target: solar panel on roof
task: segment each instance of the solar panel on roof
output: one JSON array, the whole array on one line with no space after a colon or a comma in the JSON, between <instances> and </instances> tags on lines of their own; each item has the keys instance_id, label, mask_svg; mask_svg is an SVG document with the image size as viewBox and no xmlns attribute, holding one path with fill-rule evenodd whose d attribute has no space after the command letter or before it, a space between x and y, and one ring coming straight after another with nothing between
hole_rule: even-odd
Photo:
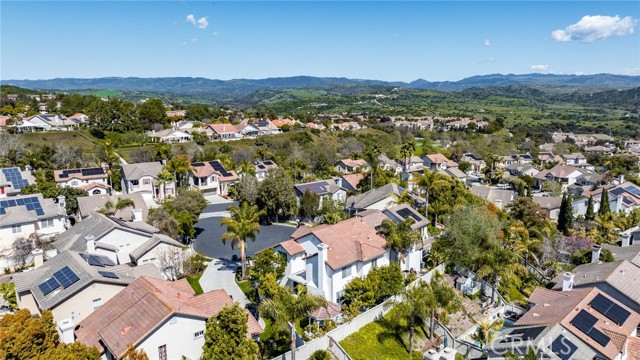
<instances>
[{"instance_id":1,"label":"solar panel on roof","mask_svg":"<svg viewBox=\"0 0 640 360\"><path fill-rule=\"evenodd\" d=\"M621 188L617 188L612 190L609 192L617 196L618 195L623 194L621 193L627 192L623 189Z\"/></svg>"},{"instance_id":2,"label":"solar panel on roof","mask_svg":"<svg viewBox=\"0 0 640 360\"><path fill-rule=\"evenodd\" d=\"M113 272L99 271L99 274L103 276L103 277L115 279L119 279L119 277L114 273Z\"/></svg>"},{"instance_id":3,"label":"solar panel on roof","mask_svg":"<svg viewBox=\"0 0 640 360\"><path fill-rule=\"evenodd\" d=\"M630 315L630 312L618 305L608 298L601 294L598 294L591 302L589 305L594 309L615 323L620 326L625 322Z\"/></svg>"},{"instance_id":4,"label":"solar panel on roof","mask_svg":"<svg viewBox=\"0 0 640 360\"><path fill-rule=\"evenodd\" d=\"M0 208L0 215L6 215L6 213L5 208L1 207Z\"/></svg>"},{"instance_id":5,"label":"solar panel on roof","mask_svg":"<svg viewBox=\"0 0 640 360\"><path fill-rule=\"evenodd\" d=\"M595 341L599 344L604 347L605 346L609 343L610 339L607 335L595 328L592 328L588 335Z\"/></svg>"},{"instance_id":6,"label":"solar panel on roof","mask_svg":"<svg viewBox=\"0 0 640 360\"><path fill-rule=\"evenodd\" d=\"M96 168L92 168L84 169L81 170L83 176L89 176L100 175L104 174L104 169L100 167Z\"/></svg>"},{"instance_id":7,"label":"solar panel on roof","mask_svg":"<svg viewBox=\"0 0 640 360\"><path fill-rule=\"evenodd\" d=\"M60 287L60 283L54 278L51 278L39 285L40 290L42 291L45 296L52 292L54 290Z\"/></svg>"},{"instance_id":8,"label":"solar panel on roof","mask_svg":"<svg viewBox=\"0 0 640 360\"><path fill-rule=\"evenodd\" d=\"M220 172L223 177L227 177L231 175L230 173L225 170L223 165L220 162L216 161L211 161L210 164L213 168L215 170L219 172Z\"/></svg>"},{"instance_id":9,"label":"solar panel on roof","mask_svg":"<svg viewBox=\"0 0 640 360\"><path fill-rule=\"evenodd\" d=\"M79 278L71 268L67 266L65 266L65 267L58 271L53 274L54 278L66 289L67 288L79 280Z\"/></svg>"},{"instance_id":10,"label":"solar panel on roof","mask_svg":"<svg viewBox=\"0 0 640 360\"><path fill-rule=\"evenodd\" d=\"M7 207L13 207L17 206L16 200L11 199L13 200L8 200L8 204L9 206Z\"/></svg>"},{"instance_id":11,"label":"solar panel on roof","mask_svg":"<svg viewBox=\"0 0 640 360\"><path fill-rule=\"evenodd\" d=\"M606 346L610 340L607 336L594 327L597 322L597 318L585 310L583 309L575 316L571 322L576 328L603 346Z\"/></svg>"},{"instance_id":12,"label":"solar panel on roof","mask_svg":"<svg viewBox=\"0 0 640 360\"><path fill-rule=\"evenodd\" d=\"M560 335L555 339L551 345L551 350L563 360L567 360L571 359L571 357L575 352L577 350L577 346L568 339L562 335Z\"/></svg>"},{"instance_id":13,"label":"solar panel on roof","mask_svg":"<svg viewBox=\"0 0 640 360\"><path fill-rule=\"evenodd\" d=\"M41 209L35 209L36 215L41 216L45 215L44 214L44 211Z\"/></svg>"},{"instance_id":14,"label":"solar panel on roof","mask_svg":"<svg viewBox=\"0 0 640 360\"><path fill-rule=\"evenodd\" d=\"M410 217L414 219L415 221L419 221L421 220L419 216L412 211L412 210L408 208L405 208L398 211L398 215L399 215L405 219L405 220L409 218Z\"/></svg>"}]
</instances>

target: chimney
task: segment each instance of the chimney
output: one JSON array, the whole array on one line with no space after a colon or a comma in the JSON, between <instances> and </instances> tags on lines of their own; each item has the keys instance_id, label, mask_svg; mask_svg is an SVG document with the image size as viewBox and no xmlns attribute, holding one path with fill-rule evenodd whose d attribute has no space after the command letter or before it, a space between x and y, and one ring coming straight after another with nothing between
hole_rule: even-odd
<instances>
[{"instance_id":1,"label":"chimney","mask_svg":"<svg viewBox=\"0 0 640 360\"><path fill-rule=\"evenodd\" d=\"M74 331L75 325L71 319L66 319L58 322L58 328L60 336L60 341L67 344L72 343L75 341L74 335Z\"/></svg>"},{"instance_id":2,"label":"chimney","mask_svg":"<svg viewBox=\"0 0 640 360\"><path fill-rule=\"evenodd\" d=\"M562 276L563 281L562 286L562 291L568 291L572 290L574 283L574 274L573 274L569 272L565 272Z\"/></svg>"},{"instance_id":3,"label":"chimney","mask_svg":"<svg viewBox=\"0 0 640 360\"><path fill-rule=\"evenodd\" d=\"M143 221L142 214L142 209L132 209L132 221L134 222L138 222Z\"/></svg>"},{"instance_id":4,"label":"chimney","mask_svg":"<svg viewBox=\"0 0 640 360\"><path fill-rule=\"evenodd\" d=\"M66 200L65 196L62 195L57 197L58 206L61 208L65 209L66 207Z\"/></svg>"},{"instance_id":5,"label":"chimney","mask_svg":"<svg viewBox=\"0 0 640 360\"><path fill-rule=\"evenodd\" d=\"M592 250L592 254L591 263L598 263L600 255L601 250L601 246L599 245L593 245Z\"/></svg>"},{"instance_id":6,"label":"chimney","mask_svg":"<svg viewBox=\"0 0 640 360\"><path fill-rule=\"evenodd\" d=\"M620 174L622 175L619 175L618 180L620 184L624 183L625 182L625 178L624 174Z\"/></svg>"},{"instance_id":7,"label":"chimney","mask_svg":"<svg viewBox=\"0 0 640 360\"><path fill-rule=\"evenodd\" d=\"M42 249L35 249L32 251L32 255L34 260L34 267L37 268L43 265L43 257L44 253Z\"/></svg>"},{"instance_id":8,"label":"chimney","mask_svg":"<svg viewBox=\"0 0 640 360\"><path fill-rule=\"evenodd\" d=\"M632 240L631 239L632 237L630 233L623 233L620 235L621 241L621 247L627 247L630 245L631 245Z\"/></svg>"},{"instance_id":9,"label":"chimney","mask_svg":"<svg viewBox=\"0 0 640 360\"><path fill-rule=\"evenodd\" d=\"M87 252L91 254L95 253L95 236L93 235L87 235L86 237L85 235L86 246Z\"/></svg>"},{"instance_id":10,"label":"chimney","mask_svg":"<svg viewBox=\"0 0 640 360\"><path fill-rule=\"evenodd\" d=\"M320 243L317 247L319 251L318 254L318 288L324 295L325 291L325 280L327 276L326 271L326 262L328 258L328 245L324 244L325 243Z\"/></svg>"}]
</instances>

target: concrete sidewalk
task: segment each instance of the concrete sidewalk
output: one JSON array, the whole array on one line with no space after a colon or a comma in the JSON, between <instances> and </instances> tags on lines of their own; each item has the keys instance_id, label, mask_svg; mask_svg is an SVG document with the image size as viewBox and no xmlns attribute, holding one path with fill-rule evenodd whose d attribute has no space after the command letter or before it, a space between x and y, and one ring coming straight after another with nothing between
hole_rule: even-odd
<instances>
[{"instance_id":1,"label":"concrete sidewalk","mask_svg":"<svg viewBox=\"0 0 640 360\"><path fill-rule=\"evenodd\" d=\"M204 292L207 292L218 289L223 289L236 301L244 308L246 304L251 303L237 284L235 280L235 269L239 266L236 262L232 262L225 260L213 259L208 265L200 279L200 284Z\"/></svg>"}]
</instances>

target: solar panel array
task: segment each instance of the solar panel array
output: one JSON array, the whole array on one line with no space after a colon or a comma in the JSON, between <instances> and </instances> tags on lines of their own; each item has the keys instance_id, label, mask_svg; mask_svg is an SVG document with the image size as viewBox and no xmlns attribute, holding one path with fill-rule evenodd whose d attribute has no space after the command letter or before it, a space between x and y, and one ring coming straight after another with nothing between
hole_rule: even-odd
<instances>
[{"instance_id":1,"label":"solar panel array","mask_svg":"<svg viewBox=\"0 0 640 360\"><path fill-rule=\"evenodd\" d=\"M212 161L208 163L213 167L214 170L218 172L224 177L228 177L233 175L225 170L223 165L218 161Z\"/></svg>"},{"instance_id":2,"label":"solar panel array","mask_svg":"<svg viewBox=\"0 0 640 360\"><path fill-rule=\"evenodd\" d=\"M105 173L104 169L101 167L98 167L94 168L89 168L81 169L82 173L83 176L87 176L104 175Z\"/></svg>"},{"instance_id":3,"label":"solar panel array","mask_svg":"<svg viewBox=\"0 0 640 360\"><path fill-rule=\"evenodd\" d=\"M398 214L399 215L406 220L407 219L410 217L411 217L417 222L421 220L419 216L409 208L404 208L402 209L401 209L397 212Z\"/></svg>"},{"instance_id":4,"label":"solar panel array","mask_svg":"<svg viewBox=\"0 0 640 360\"><path fill-rule=\"evenodd\" d=\"M112 260L105 256L99 255L94 255L90 254L80 253L80 255L89 265L94 266L102 267L109 266L114 266L115 264Z\"/></svg>"},{"instance_id":5,"label":"solar panel array","mask_svg":"<svg viewBox=\"0 0 640 360\"><path fill-rule=\"evenodd\" d=\"M99 271L99 274L106 278L116 279L120 279L119 278L115 273L106 271Z\"/></svg>"},{"instance_id":6,"label":"solar panel array","mask_svg":"<svg viewBox=\"0 0 640 360\"><path fill-rule=\"evenodd\" d=\"M44 211L39 201L38 197L28 197L26 198L21 198L4 200L0 200L0 215L6 215L6 209L9 208L19 206L26 206L28 211L35 211L38 216L44 215Z\"/></svg>"},{"instance_id":7,"label":"solar panel array","mask_svg":"<svg viewBox=\"0 0 640 360\"><path fill-rule=\"evenodd\" d=\"M598 294L592 301L589 305L594 309L615 323L620 326L627 320L631 313L614 302L601 294Z\"/></svg>"},{"instance_id":8,"label":"solar panel array","mask_svg":"<svg viewBox=\"0 0 640 360\"><path fill-rule=\"evenodd\" d=\"M69 169L71 170L66 170L62 171L62 173L58 176L61 178L65 178L69 177L70 174L77 174L81 173L81 170L79 169Z\"/></svg>"},{"instance_id":9,"label":"solar panel array","mask_svg":"<svg viewBox=\"0 0 640 360\"><path fill-rule=\"evenodd\" d=\"M575 316L571 322L572 325L595 341L602 346L605 346L609 343L610 339L609 337L594 327L598 320L597 318L585 310L583 309Z\"/></svg>"},{"instance_id":10,"label":"solar panel array","mask_svg":"<svg viewBox=\"0 0 640 360\"><path fill-rule=\"evenodd\" d=\"M327 192L327 183L325 182L316 182L312 183L296 185L299 190L303 193L307 190L308 190L315 193L320 194Z\"/></svg>"},{"instance_id":11,"label":"solar panel array","mask_svg":"<svg viewBox=\"0 0 640 360\"><path fill-rule=\"evenodd\" d=\"M551 350L559 357L563 360L569 360L575 352L577 350L577 346L568 339L562 335L560 335L555 339L551 345Z\"/></svg>"},{"instance_id":12,"label":"solar panel array","mask_svg":"<svg viewBox=\"0 0 640 360\"><path fill-rule=\"evenodd\" d=\"M506 333L507 337L500 341L500 343L507 343L515 341L521 341L534 340L544 331L545 327L542 326L540 327L524 328L520 329L516 329L507 334Z\"/></svg>"},{"instance_id":13,"label":"solar panel array","mask_svg":"<svg viewBox=\"0 0 640 360\"><path fill-rule=\"evenodd\" d=\"M47 295L59 287L60 287L60 283L54 278L51 278L39 285L40 290L42 291L45 296Z\"/></svg>"},{"instance_id":14,"label":"solar panel array","mask_svg":"<svg viewBox=\"0 0 640 360\"><path fill-rule=\"evenodd\" d=\"M625 188L625 190L637 196L640 196L640 188L633 186L629 186Z\"/></svg>"},{"instance_id":15,"label":"solar panel array","mask_svg":"<svg viewBox=\"0 0 640 360\"><path fill-rule=\"evenodd\" d=\"M7 181L11 182L14 189L20 189L25 186L29 185L27 180L22 178L19 168L15 167L11 168L3 168L2 171Z\"/></svg>"},{"instance_id":16,"label":"solar panel array","mask_svg":"<svg viewBox=\"0 0 640 360\"><path fill-rule=\"evenodd\" d=\"M53 276L65 289L67 288L79 280L79 278L71 268L67 266L58 271L53 274Z\"/></svg>"}]
</instances>

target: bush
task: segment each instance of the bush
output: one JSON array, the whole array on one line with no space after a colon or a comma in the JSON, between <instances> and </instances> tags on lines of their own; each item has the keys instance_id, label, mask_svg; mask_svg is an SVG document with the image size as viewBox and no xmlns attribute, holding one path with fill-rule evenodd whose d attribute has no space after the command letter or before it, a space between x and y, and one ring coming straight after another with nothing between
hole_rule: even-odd
<instances>
[{"instance_id":1,"label":"bush","mask_svg":"<svg viewBox=\"0 0 640 360\"><path fill-rule=\"evenodd\" d=\"M584 264L591 263L591 255L592 251L589 247L575 252L572 256L572 263L577 266ZM611 262L615 261L612 252L608 249L601 249L599 260L603 262Z\"/></svg>"},{"instance_id":2,"label":"bush","mask_svg":"<svg viewBox=\"0 0 640 360\"><path fill-rule=\"evenodd\" d=\"M328 351L324 350L318 350L313 353L312 354L309 359L312 360L329 360L332 358L331 357Z\"/></svg>"},{"instance_id":3,"label":"bush","mask_svg":"<svg viewBox=\"0 0 640 360\"><path fill-rule=\"evenodd\" d=\"M414 350L411 356L411 360L423 360L423 355L420 351Z\"/></svg>"}]
</instances>

